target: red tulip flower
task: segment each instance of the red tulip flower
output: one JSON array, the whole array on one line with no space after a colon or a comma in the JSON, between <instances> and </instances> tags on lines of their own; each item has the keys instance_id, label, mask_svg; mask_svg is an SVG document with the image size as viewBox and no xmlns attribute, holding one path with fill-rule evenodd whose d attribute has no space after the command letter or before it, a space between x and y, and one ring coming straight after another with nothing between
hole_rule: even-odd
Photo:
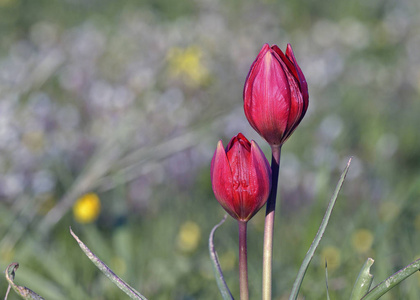
<instances>
[{"instance_id":1,"label":"red tulip flower","mask_svg":"<svg viewBox=\"0 0 420 300\"><path fill-rule=\"evenodd\" d=\"M257 213L260 208L266 203L271 189L271 169L265 155L254 141L250 142L240 133L231 139L225 150L221 141L219 141L211 163L211 175L212 187L216 198L225 210L236 220L246 222Z\"/></svg>"},{"instance_id":2,"label":"red tulip flower","mask_svg":"<svg viewBox=\"0 0 420 300\"><path fill-rule=\"evenodd\" d=\"M300 123L306 112L308 107L308 87L304 76L300 68L297 63L290 44L288 44L285 55L276 45L270 46L265 43L251 67L245 83L243 95L244 99L244 108L245 114L251 126L272 146L281 146L289 137Z\"/></svg>"}]
</instances>

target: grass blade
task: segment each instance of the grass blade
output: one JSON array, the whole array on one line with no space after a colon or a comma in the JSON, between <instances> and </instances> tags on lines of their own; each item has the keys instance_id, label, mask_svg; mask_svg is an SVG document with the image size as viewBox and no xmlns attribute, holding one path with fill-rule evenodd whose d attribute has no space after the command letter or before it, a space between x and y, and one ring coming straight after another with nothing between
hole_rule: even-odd
<instances>
[{"instance_id":1,"label":"grass blade","mask_svg":"<svg viewBox=\"0 0 420 300\"><path fill-rule=\"evenodd\" d=\"M227 215L225 215L223 219L215 226L213 228L211 231L209 238L209 251L212 263L215 276L218 287L221 293L224 300L230 300L234 299L224 279L223 275L218 258L217 254L214 248L214 234L217 228L221 226L225 221L227 217Z\"/></svg>"},{"instance_id":2,"label":"grass blade","mask_svg":"<svg viewBox=\"0 0 420 300\"><path fill-rule=\"evenodd\" d=\"M383 295L402 281L416 272L420 270L420 259L413 262L404 268L394 274L374 287L371 291L362 298L362 300L374 300L378 299Z\"/></svg>"},{"instance_id":3,"label":"grass blade","mask_svg":"<svg viewBox=\"0 0 420 300\"><path fill-rule=\"evenodd\" d=\"M95 265L99 269L116 285L132 299L141 300L147 300L146 298L133 288L120 278L104 263L86 246L70 228L70 232L77 242L82 250L86 255Z\"/></svg>"},{"instance_id":4,"label":"grass blade","mask_svg":"<svg viewBox=\"0 0 420 300\"><path fill-rule=\"evenodd\" d=\"M369 290L373 280L373 276L374 275L370 274L370 269L374 262L373 258L368 258L364 265L363 266L357 278L352 291L350 298L350 300L359 300L368 293Z\"/></svg>"},{"instance_id":5,"label":"grass blade","mask_svg":"<svg viewBox=\"0 0 420 300\"><path fill-rule=\"evenodd\" d=\"M313 256L315 251L319 244L325 231L327 225L329 221L332 211L345 178L351 163L351 158L350 158L345 169L342 174L327 208L326 212L316 235L302 263L292 288L292 291L290 295L289 300L296 300L304 277L307 269Z\"/></svg>"},{"instance_id":6,"label":"grass blade","mask_svg":"<svg viewBox=\"0 0 420 300\"><path fill-rule=\"evenodd\" d=\"M328 276L327 261L325 261L325 274L326 286L327 300L330 300L329 291L328 280Z\"/></svg>"},{"instance_id":7,"label":"grass blade","mask_svg":"<svg viewBox=\"0 0 420 300\"><path fill-rule=\"evenodd\" d=\"M22 299L31 300L46 300L40 296L30 289L26 287L16 285L14 282L15 273L19 266L19 264L17 263L11 263L7 268L5 272L5 276L7 281L8 281L9 285L6 295L4 299L6 300L8 296L10 290L10 286Z\"/></svg>"}]
</instances>

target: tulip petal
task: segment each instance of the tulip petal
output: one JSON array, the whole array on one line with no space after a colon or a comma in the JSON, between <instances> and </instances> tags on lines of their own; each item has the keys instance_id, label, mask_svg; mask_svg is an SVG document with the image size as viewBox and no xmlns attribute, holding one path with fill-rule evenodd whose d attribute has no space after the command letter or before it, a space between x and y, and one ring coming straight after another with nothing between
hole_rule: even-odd
<instances>
[{"instance_id":1,"label":"tulip petal","mask_svg":"<svg viewBox=\"0 0 420 300\"><path fill-rule=\"evenodd\" d=\"M303 109L304 114L303 112L302 119L306 112L308 105L309 94L308 93L308 87L307 82L301 69L297 63L296 59L293 52L292 48L290 44L288 44L287 47L286 52L286 56L293 64L296 70L301 92L303 96L303 100L304 104Z\"/></svg>"},{"instance_id":2,"label":"tulip petal","mask_svg":"<svg viewBox=\"0 0 420 300\"><path fill-rule=\"evenodd\" d=\"M244 86L244 108L245 114L251 126L271 145L282 145L289 137L297 127L307 111L309 98L306 80L301 70L296 61L291 45L288 43L285 55L278 46L265 44L252 65Z\"/></svg>"},{"instance_id":3,"label":"tulip petal","mask_svg":"<svg viewBox=\"0 0 420 300\"><path fill-rule=\"evenodd\" d=\"M265 45L252 66L244 88L244 106L246 116L252 127L270 143L279 144L281 143L283 133L287 130L287 122L289 114L290 98L290 90L287 77L285 73L286 66L281 62L279 56L270 48L269 50Z\"/></svg>"},{"instance_id":4,"label":"tulip petal","mask_svg":"<svg viewBox=\"0 0 420 300\"><path fill-rule=\"evenodd\" d=\"M237 215L240 220L247 214L249 193L249 180L250 158L250 148L248 140L244 141L243 140L235 139L236 142L233 144L231 149L227 152L227 156L229 163L231 167L233 180L233 204ZM247 147L243 147L242 143L248 143Z\"/></svg>"},{"instance_id":5,"label":"tulip petal","mask_svg":"<svg viewBox=\"0 0 420 300\"><path fill-rule=\"evenodd\" d=\"M245 82L244 94L245 94L245 90L247 90L246 85L250 82L248 79L253 72L254 69L256 64L260 61L261 57L263 57L268 50L269 52L270 47L268 44L264 44L264 45L257 56L257 57L252 64L249 71L246 79Z\"/></svg>"},{"instance_id":6,"label":"tulip petal","mask_svg":"<svg viewBox=\"0 0 420 300\"><path fill-rule=\"evenodd\" d=\"M297 62L290 44L287 44L286 55L287 59L291 61L294 67L294 71L297 75L299 86L299 90L295 90L295 99L294 104L292 100L292 104L294 112L291 115L292 118L288 121L288 128L287 137L291 135L305 115L308 107L308 99L309 99L307 83L305 78Z\"/></svg>"},{"instance_id":7,"label":"tulip petal","mask_svg":"<svg viewBox=\"0 0 420 300\"><path fill-rule=\"evenodd\" d=\"M233 178L232 173L226 154L225 150L223 146L222 141L219 141L214 155L211 164L211 170L210 174L211 176L212 186L215 196L218 201L222 206L232 217L237 218L237 217L234 213L234 207L231 199L233 199Z\"/></svg>"},{"instance_id":8,"label":"tulip petal","mask_svg":"<svg viewBox=\"0 0 420 300\"><path fill-rule=\"evenodd\" d=\"M283 62L286 66L290 73L291 72L297 81L298 80L299 80L297 71L295 67L295 64L291 61L287 55L287 49L286 52L286 56L283 52L277 45L273 45L272 48L274 52L278 55L279 55L279 61Z\"/></svg>"},{"instance_id":9,"label":"tulip petal","mask_svg":"<svg viewBox=\"0 0 420 300\"><path fill-rule=\"evenodd\" d=\"M303 117L304 113L303 108L303 97L299 88L298 83L289 72L289 84L291 91L291 97L289 115L287 125L287 129L284 135L283 142L288 138L300 122Z\"/></svg>"},{"instance_id":10,"label":"tulip petal","mask_svg":"<svg viewBox=\"0 0 420 300\"><path fill-rule=\"evenodd\" d=\"M218 143L211 165L211 177L213 190L217 200L230 215L238 220L246 222L264 205L268 198L271 187L271 170L268 162L264 154L254 141L250 142L240 133L232 138L225 150L221 141Z\"/></svg>"}]
</instances>

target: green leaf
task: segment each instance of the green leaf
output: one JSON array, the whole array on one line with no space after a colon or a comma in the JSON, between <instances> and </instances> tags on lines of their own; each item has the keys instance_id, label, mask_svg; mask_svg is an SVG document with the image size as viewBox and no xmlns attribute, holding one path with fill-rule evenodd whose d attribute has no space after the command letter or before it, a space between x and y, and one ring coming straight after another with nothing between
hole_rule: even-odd
<instances>
[{"instance_id":1,"label":"green leaf","mask_svg":"<svg viewBox=\"0 0 420 300\"><path fill-rule=\"evenodd\" d=\"M373 265L374 261L372 258L368 258L364 265L363 266L357 278L352 291L350 298L350 300L359 300L368 293L373 280L373 276L370 272L370 267Z\"/></svg>"},{"instance_id":2,"label":"green leaf","mask_svg":"<svg viewBox=\"0 0 420 300\"><path fill-rule=\"evenodd\" d=\"M361 299L366 300L374 300L378 299L387 292L391 289L410 276L416 272L420 270L420 259L418 259L413 262L407 266L380 283L376 286L367 294Z\"/></svg>"},{"instance_id":3,"label":"green leaf","mask_svg":"<svg viewBox=\"0 0 420 300\"><path fill-rule=\"evenodd\" d=\"M86 255L95 265L99 269L115 284L132 299L148 300L146 298L133 288L120 278L104 263L86 246L70 228L70 232L77 242L82 250Z\"/></svg>"},{"instance_id":4,"label":"green leaf","mask_svg":"<svg viewBox=\"0 0 420 300\"><path fill-rule=\"evenodd\" d=\"M211 231L209 238L209 250L212 263L215 276L218 287L221 293L224 300L230 300L234 299L224 279L223 275L218 258L217 253L214 248L214 242L213 244L214 234L217 228L221 226L225 221L227 217L227 215L225 215L223 219L215 226L213 228Z\"/></svg>"},{"instance_id":5,"label":"green leaf","mask_svg":"<svg viewBox=\"0 0 420 300\"><path fill-rule=\"evenodd\" d=\"M330 300L329 292L328 281L328 274L327 265L327 261L325 261L325 274L326 286L327 300Z\"/></svg>"},{"instance_id":6,"label":"green leaf","mask_svg":"<svg viewBox=\"0 0 420 300\"><path fill-rule=\"evenodd\" d=\"M332 197L330 201L323 219L316 235L304 259L298 272L297 276L293 285L289 300L293 300L297 299L298 294L304 277L307 269L314 254L321 240L324 233L329 220L340 190L343 184L346 175L350 166L351 158L350 158L345 169L344 170L337 185Z\"/></svg>"},{"instance_id":7,"label":"green leaf","mask_svg":"<svg viewBox=\"0 0 420 300\"><path fill-rule=\"evenodd\" d=\"M9 284L9 287L6 294L5 299L6 300L7 299L10 288L11 287L12 287L14 291L24 299L31 300L46 300L40 296L33 291L26 287L16 285L13 280L14 280L15 275L15 271L18 269L19 265L18 263L12 263L6 268L5 273L5 277Z\"/></svg>"}]
</instances>

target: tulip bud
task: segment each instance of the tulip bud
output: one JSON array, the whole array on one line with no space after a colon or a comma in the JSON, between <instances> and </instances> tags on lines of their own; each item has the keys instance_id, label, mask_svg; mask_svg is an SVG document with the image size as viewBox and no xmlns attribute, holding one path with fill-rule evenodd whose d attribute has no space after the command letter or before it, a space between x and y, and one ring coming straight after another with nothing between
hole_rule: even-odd
<instances>
[{"instance_id":1,"label":"tulip bud","mask_svg":"<svg viewBox=\"0 0 420 300\"><path fill-rule=\"evenodd\" d=\"M307 111L308 105L308 87L304 76L300 68L297 63L290 44L288 44L285 55L276 45L270 46L265 43L251 67L245 83L243 95L244 99L244 108L245 114L251 126L272 146L281 146L289 137L297 127Z\"/></svg>"},{"instance_id":2,"label":"tulip bud","mask_svg":"<svg viewBox=\"0 0 420 300\"><path fill-rule=\"evenodd\" d=\"M253 141L250 142L240 133L231 139L225 150L221 141L219 141L211 163L211 173L212 187L216 198L221 205L231 216L237 220L246 222L251 219L266 202L270 193L271 185L271 169L267 160L264 154L257 144Z\"/></svg>"}]
</instances>

